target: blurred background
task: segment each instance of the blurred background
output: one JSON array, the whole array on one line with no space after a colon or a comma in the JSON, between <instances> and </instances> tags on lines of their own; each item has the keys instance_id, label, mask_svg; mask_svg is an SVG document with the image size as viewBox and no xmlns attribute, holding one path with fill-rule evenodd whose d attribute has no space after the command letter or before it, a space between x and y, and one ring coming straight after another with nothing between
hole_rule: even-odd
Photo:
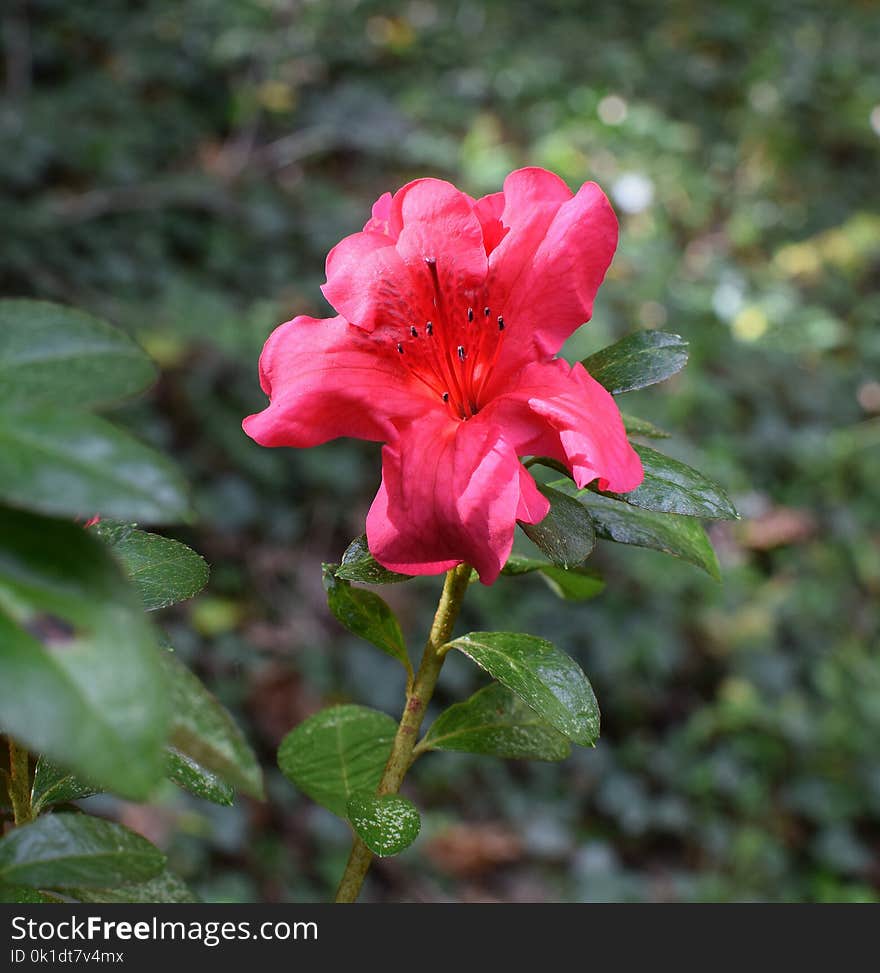
<instances>
[{"instance_id":1,"label":"blurred background","mask_svg":"<svg viewBox=\"0 0 880 973\"><path fill-rule=\"evenodd\" d=\"M297 313L322 313L323 256L340 237L361 227L376 196L422 174L448 178L475 195L497 190L508 170L531 163L558 171L573 187L594 178L609 192L622 222L621 245L590 322L567 349L578 358L636 328L660 328L685 335L693 348L689 368L666 385L626 397L624 407L675 432L661 448L706 471L729 489L745 519L711 528L725 578L720 586L687 565L651 552L601 544L593 560L609 583L598 600L563 607L534 575L471 591L461 628L507 627L542 634L580 658L604 710L601 742L560 764L507 763L463 754L434 754L416 766L407 789L423 810L423 836L411 851L374 869L368 900L563 901L880 900L880 191L880 14L871 1L759 3L418 0L393 4L347 0L101 0L7 0L3 10L3 88L0 106L0 292L70 302L128 328L163 367L152 395L121 413L135 433L174 454L193 482L200 521L177 535L208 557L214 572L206 594L162 618L174 644L235 714L266 762L270 801L216 808L168 787L150 807L91 800L167 848L173 866L207 901L312 901L329 897L348 853L348 827L298 794L273 766L283 733L324 704L350 700L398 713L403 689L400 666L344 632L326 611L319 569L360 532L380 475L378 447L341 441L308 452L261 450L240 432L241 417L262 407L256 359L271 328ZM438 594L438 578L383 589L418 648ZM448 661L437 702L458 701L482 683L466 660Z\"/></svg>"}]
</instances>

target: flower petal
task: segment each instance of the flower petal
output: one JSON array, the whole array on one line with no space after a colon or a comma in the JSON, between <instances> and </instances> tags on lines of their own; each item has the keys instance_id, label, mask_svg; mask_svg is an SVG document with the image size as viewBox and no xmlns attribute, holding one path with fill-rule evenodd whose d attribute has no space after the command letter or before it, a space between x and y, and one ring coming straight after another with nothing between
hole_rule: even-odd
<instances>
[{"instance_id":1,"label":"flower petal","mask_svg":"<svg viewBox=\"0 0 880 973\"><path fill-rule=\"evenodd\" d=\"M487 420L501 427L519 455L547 456L567 465L581 489L598 478L600 489L623 493L636 489L643 477L641 461L627 439L620 413L612 396L579 363L572 366L559 358L550 362L535 362L526 366L519 375L516 388L494 400L485 411Z\"/></svg>"},{"instance_id":2,"label":"flower petal","mask_svg":"<svg viewBox=\"0 0 880 973\"><path fill-rule=\"evenodd\" d=\"M594 298L609 266L617 245L618 223L608 200L596 183L585 183L574 196L560 178L542 169L523 169L508 175L504 185L505 206L501 221L511 230L490 255L490 292L493 303L499 305L511 332L498 371L508 370L535 356L548 357L557 353L568 336L591 317Z\"/></svg>"},{"instance_id":3,"label":"flower petal","mask_svg":"<svg viewBox=\"0 0 880 973\"><path fill-rule=\"evenodd\" d=\"M476 568L484 585L493 583L510 554L517 516L534 523L548 512L531 478L521 467L515 451L498 427L475 418L465 423L435 413L407 426L397 440L383 447L383 482L367 517L367 536L372 555L387 569L412 574L436 574L466 561Z\"/></svg>"},{"instance_id":4,"label":"flower petal","mask_svg":"<svg viewBox=\"0 0 880 973\"><path fill-rule=\"evenodd\" d=\"M299 316L275 329L265 344L260 360L260 384L272 402L262 411L243 420L244 431L263 446L311 447L341 436L384 442L396 436L396 423L402 424L436 405L390 354L383 354L383 347L340 317L321 319Z\"/></svg>"}]
</instances>

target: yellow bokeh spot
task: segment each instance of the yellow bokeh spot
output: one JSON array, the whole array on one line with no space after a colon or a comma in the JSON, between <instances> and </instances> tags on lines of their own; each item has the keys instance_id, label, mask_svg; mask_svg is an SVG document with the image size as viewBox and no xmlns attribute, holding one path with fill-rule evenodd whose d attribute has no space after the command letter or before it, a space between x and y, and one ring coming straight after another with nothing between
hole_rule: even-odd
<instances>
[{"instance_id":1,"label":"yellow bokeh spot","mask_svg":"<svg viewBox=\"0 0 880 973\"><path fill-rule=\"evenodd\" d=\"M296 102L295 92L289 84L279 80L269 80L262 83L258 89L258 99L261 106L271 112L282 113L292 110Z\"/></svg>"},{"instance_id":2,"label":"yellow bokeh spot","mask_svg":"<svg viewBox=\"0 0 880 973\"><path fill-rule=\"evenodd\" d=\"M754 341L760 338L767 330L769 322L765 312L759 307L755 305L749 305L741 310L734 319L731 326L734 336L741 341Z\"/></svg>"}]
</instances>

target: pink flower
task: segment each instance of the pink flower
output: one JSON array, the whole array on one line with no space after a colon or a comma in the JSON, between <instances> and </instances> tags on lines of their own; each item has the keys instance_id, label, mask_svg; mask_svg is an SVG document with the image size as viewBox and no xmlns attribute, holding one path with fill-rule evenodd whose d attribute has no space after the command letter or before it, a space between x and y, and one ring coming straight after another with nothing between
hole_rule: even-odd
<instances>
[{"instance_id":1,"label":"pink flower","mask_svg":"<svg viewBox=\"0 0 880 973\"><path fill-rule=\"evenodd\" d=\"M345 238L328 254L324 295L339 314L323 320L300 316L278 327L268 339L260 359L261 385L271 404L243 422L246 433L265 446L310 447L341 436L384 442L382 484L367 517L367 539L374 558L388 569L411 574L436 574L464 562L474 565L486 585L494 582L511 551L516 521L538 523L550 507L518 457L546 455L566 464L579 487L598 479L600 488L626 493L642 481L641 463L626 439L621 417L611 395L582 368L555 357L567 337L591 316L593 301L617 246L617 221L608 200L595 183L585 183L575 195L556 175L532 167L509 174L502 191L476 201L444 180L420 179L378 199L364 230Z\"/></svg>"}]
</instances>

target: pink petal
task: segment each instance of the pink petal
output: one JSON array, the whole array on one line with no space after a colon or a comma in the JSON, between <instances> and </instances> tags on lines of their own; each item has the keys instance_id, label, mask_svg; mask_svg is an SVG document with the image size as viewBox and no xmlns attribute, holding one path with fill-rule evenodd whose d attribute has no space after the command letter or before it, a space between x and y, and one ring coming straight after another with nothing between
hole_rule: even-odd
<instances>
[{"instance_id":1,"label":"pink petal","mask_svg":"<svg viewBox=\"0 0 880 973\"><path fill-rule=\"evenodd\" d=\"M530 476L522 469L515 452L498 427L475 418L463 423L435 413L407 426L398 439L383 448L383 482L367 517L367 536L372 555L388 569L411 574L435 574L465 562L476 568L483 583L493 584L510 553L517 516L533 521L545 515L548 508L537 500L538 492Z\"/></svg>"},{"instance_id":2,"label":"pink petal","mask_svg":"<svg viewBox=\"0 0 880 973\"><path fill-rule=\"evenodd\" d=\"M367 221L363 228L363 232L373 232L382 234L391 237L390 226L390 222L392 199L392 195L389 191L379 197L373 205L371 213L371 219Z\"/></svg>"},{"instance_id":3,"label":"pink petal","mask_svg":"<svg viewBox=\"0 0 880 973\"><path fill-rule=\"evenodd\" d=\"M510 229L503 224L502 219L505 203L504 192L499 192L481 198L475 204L474 211L481 224L483 233L484 245L487 255L495 249Z\"/></svg>"},{"instance_id":4,"label":"pink petal","mask_svg":"<svg viewBox=\"0 0 880 973\"><path fill-rule=\"evenodd\" d=\"M245 419L243 425L245 432L263 446L309 447L343 436L384 442L396 435L396 423L403 423L436 406L433 400L426 398L423 387L413 382L389 352L383 354L383 347L340 317L321 319L299 316L275 329L265 344L260 360L260 379L263 390L272 401L266 409Z\"/></svg>"},{"instance_id":5,"label":"pink petal","mask_svg":"<svg viewBox=\"0 0 880 973\"><path fill-rule=\"evenodd\" d=\"M499 425L519 455L544 455L563 463L569 467L578 486L582 488L598 478L600 489L623 493L636 489L643 477L641 461L627 440L621 416L613 398L579 363L572 366L559 358L550 362L535 362L526 366L518 376L516 388L492 401L485 411L487 420Z\"/></svg>"},{"instance_id":6,"label":"pink petal","mask_svg":"<svg viewBox=\"0 0 880 973\"><path fill-rule=\"evenodd\" d=\"M504 184L505 205L502 220L511 230L490 255L490 296L493 303L499 305L511 332L500 365L501 372L536 356L546 358L557 353L568 336L591 317L594 298L616 249L618 234L617 220L605 195L595 183L585 183L574 196L557 176L540 169L523 169L509 175Z\"/></svg>"}]
</instances>

